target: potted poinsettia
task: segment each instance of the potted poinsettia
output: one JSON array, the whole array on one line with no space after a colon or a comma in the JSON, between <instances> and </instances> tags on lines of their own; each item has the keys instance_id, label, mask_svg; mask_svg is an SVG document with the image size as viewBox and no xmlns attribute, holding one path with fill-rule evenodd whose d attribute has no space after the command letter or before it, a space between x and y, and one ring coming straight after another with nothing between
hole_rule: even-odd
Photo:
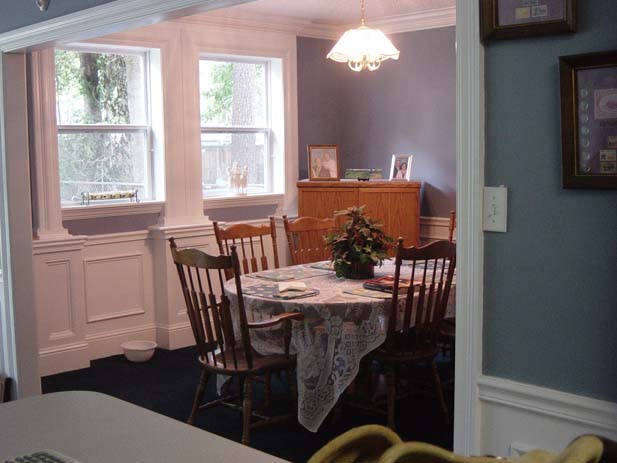
<instances>
[{"instance_id":1,"label":"potted poinsettia","mask_svg":"<svg viewBox=\"0 0 617 463\"><path fill-rule=\"evenodd\" d=\"M326 237L326 244L331 250L331 258L337 276L356 279L363 279L374 278L374 265L381 265L388 256L388 250L392 248L393 239L385 234L382 229L382 224L364 214L365 206L354 206L335 213L335 217L344 216L349 218L340 228Z\"/></svg>"}]
</instances>

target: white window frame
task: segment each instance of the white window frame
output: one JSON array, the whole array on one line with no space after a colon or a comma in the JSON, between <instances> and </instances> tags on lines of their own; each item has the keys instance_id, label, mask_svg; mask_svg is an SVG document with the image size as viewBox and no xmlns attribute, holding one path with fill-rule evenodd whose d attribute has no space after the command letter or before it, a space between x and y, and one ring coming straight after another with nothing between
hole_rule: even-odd
<instances>
[{"instance_id":1,"label":"white window frame","mask_svg":"<svg viewBox=\"0 0 617 463\"><path fill-rule=\"evenodd\" d=\"M55 49L78 52L109 53L139 55L143 58L144 68L143 84L145 88L145 104L146 124L67 124L57 125L57 135L77 132L82 133L102 133L107 132L144 133L146 141L146 149L144 191L138 193L139 201L151 203L159 199L155 186L154 155L152 121L151 55L148 49L139 47L121 46L113 46L102 44L74 44L56 47ZM125 200L99 201L87 206L74 202L61 202L62 209L67 212L73 209L90 209L95 208L92 215L63 213L63 218L80 218L101 217L100 209L111 206L130 206L124 208L126 213L135 213L135 206L141 203L129 203ZM156 211L160 211L160 205L156 206ZM115 213L111 215L120 215Z\"/></svg>"},{"instance_id":2,"label":"white window frame","mask_svg":"<svg viewBox=\"0 0 617 463\"><path fill-rule=\"evenodd\" d=\"M248 133L264 133L265 141L264 176L264 192L258 193L247 193L246 197L261 197L273 195L275 188L273 181L274 156L272 139L273 135L272 124L272 116L273 106L271 97L272 93L272 81L271 77L272 67L272 60L277 58L256 57L252 57L241 55L201 53L199 57L199 61L213 61L237 63L256 64L264 65L265 71L265 94L266 126L218 127L206 127L201 124L201 106L200 109L200 131L202 135L206 133L227 133L231 134ZM208 201L209 206L213 205L210 201L230 197L227 195L221 195L211 196L203 195L204 200ZM244 204L240 200L238 204Z\"/></svg>"}]
</instances>

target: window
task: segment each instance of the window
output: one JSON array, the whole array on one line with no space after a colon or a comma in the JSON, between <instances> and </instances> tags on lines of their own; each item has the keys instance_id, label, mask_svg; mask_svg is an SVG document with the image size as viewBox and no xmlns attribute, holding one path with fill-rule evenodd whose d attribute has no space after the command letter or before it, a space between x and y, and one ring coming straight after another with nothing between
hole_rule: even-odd
<instances>
[{"instance_id":1,"label":"window","mask_svg":"<svg viewBox=\"0 0 617 463\"><path fill-rule=\"evenodd\" d=\"M241 171L247 170L247 193L251 194L272 192L271 157L272 133L270 125L269 102L270 62L266 60L254 60L230 58L219 59L208 57L199 61L201 124L202 174L202 185L204 197L222 196L231 192L230 173L235 168Z\"/></svg>"},{"instance_id":2,"label":"window","mask_svg":"<svg viewBox=\"0 0 617 463\"><path fill-rule=\"evenodd\" d=\"M56 113L58 129L58 145L61 198L64 205L82 203L82 193L102 193L137 190L139 199L153 199L151 146L151 132L149 110L148 67L148 53L122 50L86 49L57 49L55 53L56 85Z\"/></svg>"}]
</instances>

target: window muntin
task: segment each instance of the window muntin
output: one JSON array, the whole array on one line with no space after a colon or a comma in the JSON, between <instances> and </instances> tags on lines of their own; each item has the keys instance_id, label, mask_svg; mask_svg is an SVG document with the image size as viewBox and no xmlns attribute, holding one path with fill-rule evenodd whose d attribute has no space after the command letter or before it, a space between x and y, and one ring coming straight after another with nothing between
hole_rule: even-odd
<instances>
[{"instance_id":1,"label":"window muntin","mask_svg":"<svg viewBox=\"0 0 617 463\"><path fill-rule=\"evenodd\" d=\"M148 99L148 65L147 54L142 52L57 49L55 54L56 76L56 113L58 128L58 145L61 199L65 205L80 203L82 192L96 193L137 189L139 199L153 199L150 140L151 134Z\"/></svg>"},{"instance_id":2,"label":"window muntin","mask_svg":"<svg viewBox=\"0 0 617 463\"><path fill-rule=\"evenodd\" d=\"M230 193L230 170L235 162L242 169L246 166L248 170L247 194L267 193L271 191L270 166L270 141L271 135L268 99L269 65L268 61L246 60L233 58L217 59L208 57L200 60L199 67L200 89L200 104L203 193L204 197L223 196Z\"/></svg>"}]
</instances>

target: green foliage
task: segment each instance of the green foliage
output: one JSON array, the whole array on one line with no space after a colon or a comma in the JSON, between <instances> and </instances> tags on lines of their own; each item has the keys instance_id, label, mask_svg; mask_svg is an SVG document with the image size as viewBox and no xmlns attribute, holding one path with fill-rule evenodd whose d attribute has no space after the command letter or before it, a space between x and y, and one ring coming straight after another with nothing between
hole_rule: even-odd
<instances>
[{"instance_id":1,"label":"green foliage","mask_svg":"<svg viewBox=\"0 0 617 463\"><path fill-rule=\"evenodd\" d=\"M126 61L138 58L127 55L104 53L91 53L62 50L56 50L55 58L56 74L56 86L59 103L66 105L64 116L69 118L62 124L131 124L128 89L129 79ZM145 172L142 159L145 152L144 136L140 134L121 132L76 132L68 134L60 134L58 141L62 201L69 201L83 191L99 192L118 190L143 185Z\"/></svg>"},{"instance_id":2,"label":"green foliage","mask_svg":"<svg viewBox=\"0 0 617 463\"><path fill-rule=\"evenodd\" d=\"M232 118L233 88L233 71L234 63L230 62L222 62L212 64L212 86L206 90L201 92L206 101L202 106L201 120L205 123L212 122L222 125L231 125Z\"/></svg>"},{"instance_id":3,"label":"green foliage","mask_svg":"<svg viewBox=\"0 0 617 463\"><path fill-rule=\"evenodd\" d=\"M381 265L388 257L387 253L392 247L393 239L385 235L381 228L381 224L364 214L365 206L355 206L336 212L334 217L345 216L349 219L335 232L326 236L326 245L331 248L331 256L337 276L343 276L347 275L353 263Z\"/></svg>"},{"instance_id":4,"label":"green foliage","mask_svg":"<svg viewBox=\"0 0 617 463\"><path fill-rule=\"evenodd\" d=\"M66 50L57 50L55 59L56 71L56 86L58 95L67 94L82 98L84 110L73 112L73 118L70 122L74 124L104 123L109 124L130 124L130 117L128 91L127 59L131 59L125 55L106 53L89 53Z\"/></svg>"}]
</instances>

